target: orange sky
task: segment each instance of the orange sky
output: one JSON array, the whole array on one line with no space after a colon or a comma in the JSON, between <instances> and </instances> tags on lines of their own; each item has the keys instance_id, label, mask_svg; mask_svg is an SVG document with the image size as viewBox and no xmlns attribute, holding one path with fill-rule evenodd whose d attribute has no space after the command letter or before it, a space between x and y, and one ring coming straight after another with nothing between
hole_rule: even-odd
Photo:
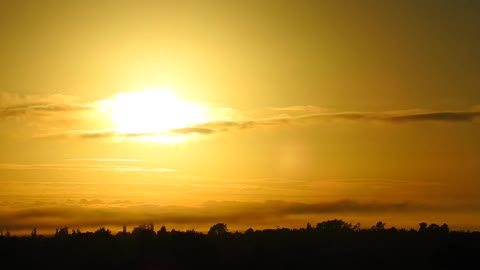
<instances>
[{"instance_id":1,"label":"orange sky","mask_svg":"<svg viewBox=\"0 0 480 270\"><path fill-rule=\"evenodd\" d=\"M125 224L132 226L149 223L182 229L208 229L213 223L226 222L231 230L252 228L299 227L329 219L337 218L369 227L381 220L389 226L417 228L419 222L446 223L453 229L480 229L480 80L478 76L480 69L480 4L474 1L294 1L1 1L0 11L0 230L22 233L37 227L41 233L51 233L59 227L87 229L108 226L116 229Z\"/></svg>"}]
</instances>

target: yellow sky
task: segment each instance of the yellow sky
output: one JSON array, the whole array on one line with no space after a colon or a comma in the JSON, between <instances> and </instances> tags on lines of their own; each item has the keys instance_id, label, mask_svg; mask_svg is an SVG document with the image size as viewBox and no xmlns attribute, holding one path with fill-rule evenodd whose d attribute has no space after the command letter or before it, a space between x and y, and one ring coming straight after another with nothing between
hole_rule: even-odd
<instances>
[{"instance_id":1,"label":"yellow sky","mask_svg":"<svg viewBox=\"0 0 480 270\"><path fill-rule=\"evenodd\" d=\"M147 222L183 229L204 229L217 222L226 222L231 229L297 227L331 218L340 218L369 227L381 219L389 226L416 228L420 221L447 223L454 229L480 229L480 139L480 61L479 4L474 1L388 1L227 1L1 1L0 11L0 229L21 232L36 227L46 234L56 227L93 228L103 226L137 225Z\"/></svg>"}]
</instances>

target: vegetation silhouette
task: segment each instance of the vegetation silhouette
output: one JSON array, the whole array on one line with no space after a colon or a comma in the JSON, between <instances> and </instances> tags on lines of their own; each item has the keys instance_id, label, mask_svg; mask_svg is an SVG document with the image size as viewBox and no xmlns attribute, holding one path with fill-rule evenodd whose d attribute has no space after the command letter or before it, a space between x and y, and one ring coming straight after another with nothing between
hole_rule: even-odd
<instances>
[{"instance_id":1,"label":"vegetation silhouette","mask_svg":"<svg viewBox=\"0 0 480 270\"><path fill-rule=\"evenodd\" d=\"M38 235L35 227L30 236L13 236L9 233L0 233L0 259L5 266L9 265L21 269L200 269L326 269L330 268L341 269L353 268L370 269L460 269L470 265L475 265L480 252L480 232L451 231L446 223L442 225L420 223L418 230L387 228L381 220L369 229L361 229L361 223L353 225L340 219L322 221L313 226L308 222L305 228L297 229L282 228L258 230L250 228L244 232L229 232L226 223L215 223L206 234L194 230L180 231L173 229L169 232L164 225L156 233L153 224L145 224L135 227L130 233L124 225L122 230L114 235L109 229L102 227L93 232L83 232L65 227L57 229L53 236Z\"/></svg>"}]
</instances>

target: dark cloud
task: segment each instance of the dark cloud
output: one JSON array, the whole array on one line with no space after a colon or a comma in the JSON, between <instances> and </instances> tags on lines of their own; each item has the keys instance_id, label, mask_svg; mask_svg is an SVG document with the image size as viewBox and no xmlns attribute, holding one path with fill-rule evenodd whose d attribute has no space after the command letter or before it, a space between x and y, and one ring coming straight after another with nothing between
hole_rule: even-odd
<instances>
[{"instance_id":1,"label":"dark cloud","mask_svg":"<svg viewBox=\"0 0 480 270\"><path fill-rule=\"evenodd\" d=\"M396 122L405 122L426 121L452 122L471 122L475 120L475 118L480 117L480 112L472 111L473 112L467 111L462 112L434 112L430 113L410 114L405 115L391 116L386 119Z\"/></svg>"},{"instance_id":2,"label":"dark cloud","mask_svg":"<svg viewBox=\"0 0 480 270\"><path fill-rule=\"evenodd\" d=\"M183 128L172 129L165 132L151 133L118 133L112 130L74 130L37 136L41 138L77 138L86 139L109 138L129 138L154 136L183 135L195 134L208 135L221 132L287 125L306 124L313 124L332 121L372 121L388 123L397 123L402 124L427 121L445 123L473 122L480 117L480 111L460 111L456 112L448 111L438 111L440 112L416 113L383 113L349 112L327 113L320 113L295 116L288 116L250 120L214 121L195 125Z\"/></svg>"},{"instance_id":3,"label":"dark cloud","mask_svg":"<svg viewBox=\"0 0 480 270\"><path fill-rule=\"evenodd\" d=\"M307 115L299 116L294 118L296 122L307 121L320 121L341 120L366 120L373 119L372 116L374 115L367 113L343 112L339 112L341 113L324 113Z\"/></svg>"},{"instance_id":4,"label":"dark cloud","mask_svg":"<svg viewBox=\"0 0 480 270\"><path fill-rule=\"evenodd\" d=\"M65 226L76 227L113 225L120 226L124 224L135 225L150 222L158 224L181 224L193 226L205 226L216 222L220 220L234 224L244 223L249 224L263 220L283 220L296 215L348 213L373 213L431 211L436 210L441 211L450 210L445 208L428 206L410 202L385 203L377 202L360 202L349 200L319 203L307 203L276 201L254 202L220 201L210 201L199 207L188 207L184 206L144 204L140 205L130 204L126 205L106 205L98 206L98 201L80 201L78 205L74 205L38 207L33 209L16 209L0 210L0 228L23 229L30 229L34 227L51 229Z\"/></svg>"},{"instance_id":5,"label":"dark cloud","mask_svg":"<svg viewBox=\"0 0 480 270\"><path fill-rule=\"evenodd\" d=\"M210 130L209 134L217 132L221 132L235 130L240 130L251 129L261 127L275 126L284 124L288 124L292 122L296 118L277 118L273 119L252 120L244 121L220 121L210 122L202 124L196 125L195 128L207 128Z\"/></svg>"},{"instance_id":6,"label":"dark cloud","mask_svg":"<svg viewBox=\"0 0 480 270\"><path fill-rule=\"evenodd\" d=\"M276 202L277 210L282 214L312 214L325 213L348 212L373 212L396 211L402 211L407 210L412 207L411 203L406 202L394 203L361 203L350 200L344 200L330 203L320 203L314 204L298 203L294 203Z\"/></svg>"},{"instance_id":7,"label":"dark cloud","mask_svg":"<svg viewBox=\"0 0 480 270\"><path fill-rule=\"evenodd\" d=\"M425 121L446 122L471 122L480 116L480 112L474 111L460 111L458 112L442 112L420 113L373 113L351 112L329 113L323 113L304 115L292 117L284 117L265 119L242 121L220 121L210 122L179 130L171 130L172 133L187 134L191 133L210 134L218 132L243 129L249 129L261 127L275 126L293 124L312 124L320 122L339 120L360 121L375 121L397 123L404 123ZM198 130L203 130L208 132L198 132Z\"/></svg>"},{"instance_id":8,"label":"dark cloud","mask_svg":"<svg viewBox=\"0 0 480 270\"><path fill-rule=\"evenodd\" d=\"M312 114L293 117L282 117L278 118L243 121L225 121L209 122L204 124L196 125L193 129L200 129L207 128L209 132L201 134L210 134L222 131L228 131L234 129L246 129L260 127L274 126L290 124L312 123L337 120L362 121L374 121L398 123L418 122L423 121L450 122L471 122L480 116L480 112L473 111L469 112L464 111L462 112L445 112L392 114L390 113L368 113L354 112L332 113L326 113ZM182 134L188 134L191 128L183 129Z\"/></svg>"}]
</instances>

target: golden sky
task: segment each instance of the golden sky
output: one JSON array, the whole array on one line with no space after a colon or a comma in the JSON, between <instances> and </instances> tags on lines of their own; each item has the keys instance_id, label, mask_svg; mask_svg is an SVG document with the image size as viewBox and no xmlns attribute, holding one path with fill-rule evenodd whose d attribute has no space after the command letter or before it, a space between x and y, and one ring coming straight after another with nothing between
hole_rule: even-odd
<instances>
[{"instance_id":1,"label":"golden sky","mask_svg":"<svg viewBox=\"0 0 480 270\"><path fill-rule=\"evenodd\" d=\"M480 229L480 2L472 1L191 1L6 1L0 1L0 229L20 233L36 227L45 235L60 227L87 229L108 226L115 229L124 224L132 226L150 222L170 228L203 230L218 222L226 222L232 230L284 227L295 228L334 218L370 227L380 220L389 226L417 228L419 222L446 223L453 229Z\"/></svg>"}]
</instances>

